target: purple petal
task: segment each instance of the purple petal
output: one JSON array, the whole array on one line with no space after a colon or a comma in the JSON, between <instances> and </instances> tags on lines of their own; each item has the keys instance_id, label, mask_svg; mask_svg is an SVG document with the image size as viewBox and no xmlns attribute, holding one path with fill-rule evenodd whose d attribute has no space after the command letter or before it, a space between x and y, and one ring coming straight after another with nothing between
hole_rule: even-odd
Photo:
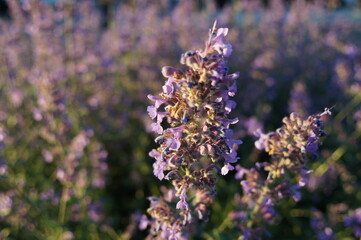
<instances>
[{"instance_id":1,"label":"purple petal","mask_svg":"<svg viewBox=\"0 0 361 240\"><path fill-rule=\"evenodd\" d=\"M173 81L171 78L169 78L165 85L163 87L163 92L166 94L172 94L174 90Z\"/></svg>"},{"instance_id":2,"label":"purple petal","mask_svg":"<svg viewBox=\"0 0 361 240\"><path fill-rule=\"evenodd\" d=\"M235 150L231 149L230 152L231 153L224 153L223 156L225 158L226 162L230 163L234 163L238 161L236 160L240 159L237 157L237 152Z\"/></svg>"},{"instance_id":3,"label":"purple petal","mask_svg":"<svg viewBox=\"0 0 361 240\"><path fill-rule=\"evenodd\" d=\"M187 210L188 209L188 205L186 201L184 200L179 200L176 206L176 209L183 209Z\"/></svg>"},{"instance_id":4,"label":"purple petal","mask_svg":"<svg viewBox=\"0 0 361 240\"><path fill-rule=\"evenodd\" d=\"M234 167L228 163L227 163L222 167L221 172L222 175L226 175L229 171L234 170Z\"/></svg>"},{"instance_id":5,"label":"purple petal","mask_svg":"<svg viewBox=\"0 0 361 240\"><path fill-rule=\"evenodd\" d=\"M226 103L225 109L227 113L230 113L232 109L234 109L236 106L236 102L232 100L228 100Z\"/></svg>"},{"instance_id":6,"label":"purple petal","mask_svg":"<svg viewBox=\"0 0 361 240\"><path fill-rule=\"evenodd\" d=\"M157 122L156 123L152 123L151 126L152 131L154 131L156 133L161 134L163 133L163 129L161 125Z\"/></svg>"},{"instance_id":7,"label":"purple petal","mask_svg":"<svg viewBox=\"0 0 361 240\"><path fill-rule=\"evenodd\" d=\"M235 148L234 147L243 143L243 141L239 140L228 140L227 138L226 142L227 146L231 149Z\"/></svg>"},{"instance_id":8,"label":"purple petal","mask_svg":"<svg viewBox=\"0 0 361 240\"><path fill-rule=\"evenodd\" d=\"M217 31L216 37L213 38L211 43L214 45L221 45L223 44L223 40L228 33L228 28L219 28Z\"/></svg>"},{"instance_id":9,"label":"purple petal","mask_svg":"<svg viewBox=\"0 0 361 240\"><path fill-rule=\"evenodd\" d=\"M235 179L242 179L244 175L248 173L248 170L244 168L239 165L235 165L237 166L235 167L237 171L237 173L235 175Z\"/></svg>"},{"instance_id":10,"label":"purple petal","mask_svg":"<svg viewBox=\"0 0 361 240\"><path fill-rule=\"evenodd\" d=\"M228 32L229 29L227 28L219 28L217 31L217 37L220 36L224 37L227 36Z\"/></svg>"},{"instance_id":11,"label":"purple petal","mask_svg":"<svg viewBox=\"0 0 361 240\"><path fill-rule=\"evenodd\" d=\"M253 134L258 137L260 138L256 141L255 142L255 147L260 150L264 150L267 142L269 138L269 134L264 134L260 129L256 129L258 130Z\"/></svg>"},{"instance_id":12,"label":"purple petal","mask_svg":"<svg viewBox=\"0 0 361 240\"><path fill-rule=\"evenodd\" d=\"M161 154L155 149L153 149L150 153L149 151L149 156L156 159L156 160L160 161L161 159Z\"/></svg>"},{"instance_id":13,"label":"purple petal","mask_svg":"<svg viewBox=\"0 0 361 240\"><path fill-rule=\"evenodd\" d=\"M164 117L170 114L166 112L157 112L157 122L160 124L163 120Z\"/></svg>"},{"instance_id":14,"label":"purple petal","mask_svg":"<svg viewBox=\"0 0 361 240\"><path fill-rule=\"evenodd\" d=\"M239 72L235 72L237 73L230 74L225 77L229 80L234 80L238 78L239 78L240 74Z\"/></svg>"},{"instance_id":15,"label":"purple petal","mask_svg":"<svg viewBox=\"0 0 361 240\"><path fill-rule=\"evenodd\" d=\"M167 78L172 76L176 73L177 74L181 74L183 73L179 70L173 67L169 66L164 66L161 71L163 75L163 76Z\"/></svg>"},{"instance_id":16,"label":"purple petal","mask_svg":"<svg viewBox=\"0 0 361 240\"><path fill-rule=\"evenodd\" d=\"M174 137L174 138L179 139L183 136L182 135L183 130L187 127L185 126L179 126L181 127L169 128L168 131L172 133L173 133Z\"/></svg>"},{"instance_id":17,"label":"purple petal","mask_svg":"<svg viewBox=\"0 0 361 240\"><path fill-rule=\"evenodd\" d=\"M313 142L311 142L307 144L306 147L306 151L310 153L314 153L318 150L318 146L317 143Z\"/></svg>"},{"instance_id":18,"label":"purple petal","mask_svg":"<svg viewBox=\"0 0 361 240\"><path fill-rule=\"evenodd\" d=\"M157 108L154 106L152 105L147 107L147 111L149 115L152 119L156 118L157 114Z\"/></svg>"},{"instance_id":19,"label":"purple petal","mask_svg":"<svg viewBox=\"0 0 361 240\"><path fill-rule=\"evenodd\" d=\"M181 144L179 140L175 138L168 138L166 142L168 147L169 147L169 149L177 150L179 149Z\"/></svg>"},{"instance_id":20,"label":"purple petal","mask_svg":"<svg viewBox=\"0 0 361 240\"><path fill-rule=\"evenodd\" d=\"M157 110L158 109L160 105L166 102L166 100L162 98L154 96L149 94L147 97L149 98L147 99L151 99L150 100L155 102L155 106Z\"/></svg>"},{"instance_id":21,"label":"purple petal","mask_svg":"<svg viewBox=\"0 0 361 240\"><path fill-rule=\"evenodd\" d=\"M230 96L234 96L237 91L237 86L235 82L234 84L231 84L233 85L229 87L228 92L229 90L228 95Z\"/></svg>"},{"instance_id":22,"label":"purple petal","mask_svg":"<svg viewBox=\"0 0 361 240\"><path fill-rule=\"evenodd\" d=\"M139 225L139 229L141 230L145 230L150 222L146 216L146 215L143 214L140 219Z\"/></svg>"},{"instance_id":23,"label":"purple petal","mask_svg":"<svg viewBox=\"0 0 361 240\"><path fill-rule=\"evenodd\" d=\"M153 168L153 172L156 177L160 180L162 180L164 177L164 171L167 170L167 163L164 161L156 161L155 163L154 161Z\"/></svg>"},{"instance_id":24,"label":"purple petal","mask_svg":"<svg viewBox=\"0 0 361 240\"><path fill-rule=\"evenodd\" d=\"M222 53L225 57L229 57L231 55L232 51L232 45L228 43L229 44L225 44L222 49Z\"/></svg>"},{"instance_id":25,"label":"purple petal","mask_svg":"<svg viewBox=\"0 0 361 240\"><path fill-rule=\"evenodd\" d=\"M229 128L230 123L231 124L235 124L239 121L238 118L230 119L225 119L221 117L215 117L215 119L219 121L227 128Z\"/></svg>"}]
</instances>

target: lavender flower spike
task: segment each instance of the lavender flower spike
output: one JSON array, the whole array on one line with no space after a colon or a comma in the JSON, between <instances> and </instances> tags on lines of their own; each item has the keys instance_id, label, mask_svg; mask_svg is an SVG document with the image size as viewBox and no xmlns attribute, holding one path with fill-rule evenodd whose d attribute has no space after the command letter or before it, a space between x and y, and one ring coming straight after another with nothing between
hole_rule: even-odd
<instances>
[{"instance_id":1,"label":"lavender flower spike","mask_svg":"<svg viewBox=\"0 0 361 240\"><path fill-rule=\"evenodd\" d=\"M265 134L258 130L254 133L258 138L254 145L259 149L266 151L270 157L270 161L255 164L253 168L249 169L245 169L238 165L236 167L237 173L234 178L238 179L247 178L240 182L244 193L242 197L236 201L236 207L241 210L230 214L231 219L235 222L242 235L243 239L261 239L261 235L268 233L263 229L256 226L263 223L271 224L276 220L278 216L274 206L279 205L282 199L287 198L292 198L296 201L301 200L301 194L299 190L306 185L309 179L309 175L312 171L307 168L307 163L310 159L315 157L319 146L322 142L321 138L326 135L323 130L323 124L322 119L324 115L331 115L330 109L326 109L323 113L312 115L306 118L301 117L295 113L291 113L289 117L285 117L283 120L284 125L273 132ZM347 218L344 223L350 227L351 218ZM249 216L242 213L246 210L251 213Z\"/></svg>"},{"instance_id":2,"label":"lavender flower spike","mask_svg":"<svg viewBox=\"0 0 361 240\"><path fill-rule=\"evenodd\" d=\"M231 55L232 47L226 40L228 29L224 28L216 29L216 23L211 30L204 50L188 51L181 56L181 63L187 67L181 70L168 66L163 67L162 72L163 76L167 78L159 96L148 95L148 98L154 102L154 106L149 106L147 110L151 118L157 120L152 125L153 130L161 136L156 137L156 142L160 144L158 148L151 151L150 156L155 158L154 173L160 180L165 179L171 181L175 192L173 205L162 199L156 202L157 208L154 202L148 212L152 217L151 226L152 231L150 236L160 239L171 236L172 240L185 238L191 234L192 225L207 219L208 207L212 202L215 194L215 184L218 175L226 175L229 171L234 170L234 165L238 160L236 148L243 141L232 139L233 133L229 128L230 124L235 124L239 119L228 119L228 115L237 104L229 98L235 95L237 89L235 81L239 74L228 74L228 70L226 58ZM166 129L161 126L163 118L167 119L170 127Z\"/></svg>"}]
</instances>

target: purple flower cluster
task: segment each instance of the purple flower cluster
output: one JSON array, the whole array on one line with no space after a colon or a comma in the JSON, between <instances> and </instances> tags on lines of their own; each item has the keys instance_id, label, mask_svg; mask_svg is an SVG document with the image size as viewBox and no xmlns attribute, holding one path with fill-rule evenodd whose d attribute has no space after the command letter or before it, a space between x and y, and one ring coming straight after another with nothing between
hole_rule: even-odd
<instances>
[{"instance_id":1,"label":"purple flower cluster","mask_svg":"<svg viewBox=\"0 0 361 240\"><path fill-rule=\"evenodd\" d=\"M348 215L344 218L344 222L345 226L351 228L353 233L354 234L356 238L361 238L361 208L357 208L357 209L350 211L349 211Z\"/></svg>"},{"instance_id":2,"label":"purple flower cluster","mask_svg":"<svg viewBox=\"0 0 361 240\"><path fill-rule=\"evenodd\" d=\"M152 218L151 227L158 230L151 233L163 239L179 239L186 234L184 230L189 229L191 224L201 220L207 220L207 209L215 193L214 189L218 173L224 175L235 168L232 164L236 163L238 159L236 150L241 141L232 139L233 133L229 126L236 123L239 119L229 119L227 116L237 104L229 98L234 96L237 90L235 81L239 73L229 74L226 59L230 55L233 47L224 39L228 33L228 28L216 29L215 25L210 31L209 38L206 42L204 50L188 51L181 56L181 64L186 65L188 69L182 70L167 66L162 68L162 75L168 79L163 87L163 92L157 96L150 95L147 97L155 103L147 108L150 117L156 120L151 126L153 131L160 135L154 140L161 145L148 154L156 160L153 165L154 175L160 179L170 180L175 190L175 195L179 199L174 210L165 200L151 197L151 206L148 212ZM167 119L168 128L163 128L164 119ZM171 236L167 232L171 232Z\"/></svg>"},{"instance_id":3,"label":"purple flower cluster","mask_svg":"<svg viewBox=\"0 0 361 240\"><path fill-rule=\"evenodd\" d=\"M271 162L264 165L264 169L270 173L270 179L284 177L287 171L295 172L299 173L299 178L298 182L299 186L304 186L308 180L307 176L309 172L305 165L310 158L313 159L317 157L317 151L320 144L320 138L326 135L323 130L323 124L321 119L324 115L331 114L330 110L326 109L324 113L309 116L308 118L304 120L296 113L291 113L289 117L285 117L283 120L284 125L275 132L266 134L258 133L259 138L254 145L261 150L265 150L271 157Z\"/></svg>"},{"instance_id":4,"label":"purple flower cluster","mask_svg":"<svg viewBox=\"0 0 361 240\"><path fill-rule=\"evenodd\" d=\"M332 229L328 224L325 219L323 213L317 210L313 210L312 212L312 216L310 224L312 228L315 232L316 234L316 238L319 240L334 240L335 238L334 233Z\"/></svg>"},{"instance_id":5,"label":"purple flower cluster","mask_svg":"<svg viewBox=\"0 0 361 240\"><path fill-rule=\"evenodd\" d=\"M280 128L273 132L267 134L257 131L256 134L259 138L255 143L256 147L261 150L265 150L271 157L270 162L257 163L255 167L250 169L246 169L238 165L236 167L237 170L236 179L245 179L240 182L244 193L243 197L236 199L236 204L241 210L237 212L233 212L230 216L237 224L245 239L260 239L259 234L261 230L255 226L259 223L265 222L271 224L278 218L274 206L279 204L282 199L292 197L296 202L302 198L299 189L307 184L310 171L306 165L309 158L314 158L321 142L320 138L325 135L321 118L327 114L331 114L328 108L323 113L309 116L307 119L302 119L297 113L291 113L290 117L285 117L283 120L284 125Z\"/></svg>"}]
</instances>

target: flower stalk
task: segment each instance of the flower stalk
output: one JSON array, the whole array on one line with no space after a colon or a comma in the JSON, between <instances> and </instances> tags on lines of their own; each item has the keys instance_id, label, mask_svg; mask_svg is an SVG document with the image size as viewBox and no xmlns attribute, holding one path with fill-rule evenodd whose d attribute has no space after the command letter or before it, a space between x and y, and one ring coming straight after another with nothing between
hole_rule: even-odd
<instances>
[{"instance_id":1,"label":"flower stalk","mask_svg":"<svg viewBox=\"0 0 361 240\"><path fill-rule=\"evenodd\" d=\"M161 198L150 197L151 206L148 211L152 218L146 223L152 226L150 236L158 239L184 239L195 230L196 223L207 220L209 206L213 201L216 192L215 187L218 175L225 175L234 168L233 164L239 159L236 150L241 141L232 139L233 133L229 126L238 122L238 119L229 119L228 115L237 104L231 99L237 91L236 80L240 74L228 74L228 68L226 59L232 53L232 46L224 39L228 33L228 28L216 28L216 21L209 33L209 37L205 44L204 50L188 51L181 56L180 63L187 67L183 70L168 66L162 68L162 75L167 78L162 93L157 96L150 95L147 97L155 103L147 108L150 117L155 120L151 127L155 133L160 134L154 141L161 145L148 154L156 160L153 166L154 175L160 180L165 179L171 181L173 188L169 202ZM166 118L169 128L163 127ZM171 202L176 201L175 208Z\"/></svg>"}]
</instances>

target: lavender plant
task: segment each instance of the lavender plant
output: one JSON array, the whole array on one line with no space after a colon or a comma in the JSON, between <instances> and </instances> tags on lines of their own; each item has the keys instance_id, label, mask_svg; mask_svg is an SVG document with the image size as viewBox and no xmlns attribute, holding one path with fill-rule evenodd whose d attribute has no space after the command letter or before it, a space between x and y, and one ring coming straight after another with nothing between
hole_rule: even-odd
<instances>
[{"instance_id":1,"label":"lavender plant","mask_svg":"<svg viewBox=\"0 0 361 240\"><path fill-rule=\"evenodd\" d=\"M149 222L151 229L149 237L157 237L157 239L184 239L193 231L198 222L207 220L209 207L213 200L215 193L215 187L218 174L226 175L229 171L234 169L233 165L238 159L236 150L241 141L232 139L233 133L229 126L236 123L238 119L230 119L226 117L237 104L229 98L234 96L237 90L235 79L238 77L238 73L228 74L228 69L226 59L232 53L232 46L224 40L228 32L227 28L216 28L216 21L209 33L209 38L206 42L204 50L189 51L182 55L180 63L186 65L188 69L182 70L167 66L162 68L162 74L168 79L163 87L163 91L159 96L147 95L155 104L148 107L147 111L152 119L157 119L152 125L153 132L160 134L155 140L161 146L151 151L149 155L156 159L153 168L154 175L160 180L165 179L171 181L178 201L174 208L171 203L162 198L150 197L151 205L147 212L152 216ZM164 118L170 126L164 129L161 124Z\"/></svg>"},{"instance_id":2,"label":"lavender plant","mask_svg":"<svg viewBox=\"0 0 361 240\"><path fill-rule=\"evenodd\" d=\"M284 198L292 198L296 201L301 200L300 188L304 187L309 181L309 175L312 171L307 166L307 162L311 159L316 159L318 147L321 143L321 137L325 136L321 119L325 115L332 113L327 109L322 113L310 116L306 119L302 119L298 114L293 113L288 117L283 118L284 125L280 128L273 132L265 134L258 130L255 134L259 139L255 142L255 146L260 150L265 150L271 158L269 162L256 163L255 167L247 170L239 165L235 166L237 170L236 179L243 179L244 175L246 179L240 182L244 195L236 198L236 207L241 210L230 214L231 219L236 222L235 226L241 230L242 236L238 239L262 239L263 234L268 232L262 226L263 223L271 224L277 222L277 212L274 207L279 205Z\"/></svg>"},{"instance_id":3,"label":"lavender plant","mask_svg":"<svg viewBox=\"0 0 361 240\"><path fill-rule=\"evenodd\" d=\"M214 176L217 181L217 195L207 186L198 191L199 186L192 186L187 191L185 201L190 209L194 223L188 224L189 233L196 232L197 215L194 204L203 201L199 206L207 209L209 222L193 238L216 239L235 239L241 235L264 236L264 228L272 234L271 239L314 239L329 236L336 238L357 238L358 230L357 210L360 206L360 108L361 104L360 85L361 74L359 41L360 37L359 9L330 10L309 1L298 0L286 5L274 0L265 8L260 1L235 1L218 10L212 1L151 1L144 0L121 1L109 16L107 26L102 25L102 15L97 1L90 0L68 1L24 1L8 0L10 17L0 19L0 239L45 239L49 238L78 239L144 239L144 232L138 232L136 227L141 216L134 211L149 206L144 196L155 195L167 204L177 218L184 209L175 209L181 197L173 187L166 191L158 185L173 181L155 181L150 165L144 160L152 147L151 124L145 110L147 93L158 91L164 83L159 70L164 65L175 65L182 50L189 46L198 46L203 42L198 33L208 28L209 21L217 17L219 23L232 29L227 36L233 47L232 55L227 58L229 69L240 69L241 86L232 100L238 103L230 114L238 113L239 122L234 127L234 138L240 138L244 141L239 150L242 154L241 166L236 166L237 176L243 175L242 181L257 182L254 188L242 183L253 191L248 193L239 189L239 181L233 181L233 171L222 177L217 177L224 166L224 159L215 163ZM330 133L322 148L316 151L319 156L317 161L307 161L306 189L297 188L301 176L291 165L279 166L275 157L254 148L253 133L256 129L275 129L282 118L290 112L297 112L304 117L334 103L333 116L324 132ZM269 172L266 167L285 169L285 177L274 179L268 191L285 180L288 184L282 200L258 190L267 180ZM207 170L208 150L206 146L201 162ZM171 116L165 116L161 124L163 129L174 128L166 121ZM183 139L188 134L183 129L179 150L186 146ZM170 114L163 108L171 103L165 102L156 111ZM163 171L164 178L179 166ZM297 198L302 190L302 199L297 203L292 197ZM243 225L252 220L251 228ZM262 197L271 201L257 202ZM178 83L172 83L173 88L178 89ZM159 188L165 197L159 197ZM256 212L252 206L261 207Z\"/></svg>"},{"instance_id":4,"label":"lavender plant","mask_svg":"<svg viewBox=\"0 0 361 240\"><path fill-rule=\"evenodd\" d=\"M1 196L0 239L46 239L52 236L58 239L71 239L92 236L101 229L94 224L104 223L103 203L99 197L105 186L105 173L109 170L105 161L107 154L102 144L95 138L93 129L80 123L75 117L70 102L71 95L66 86L72 74L65 62L68 55L64 38L58 38L56 34L62 34L59 21L66 9L52 7L37 1L19 3L15 1L9 1L13 15L13 22L1 21L1 77L2 85L1 89L4 93L1 112L1 142L6 144L3 150L6 166L1 162L2 177L0 187ZM82 229L87 226L90 230L90 234L85 233ZM4 106L3 101L9 102Z\"/></svg>"}]
</instances>

